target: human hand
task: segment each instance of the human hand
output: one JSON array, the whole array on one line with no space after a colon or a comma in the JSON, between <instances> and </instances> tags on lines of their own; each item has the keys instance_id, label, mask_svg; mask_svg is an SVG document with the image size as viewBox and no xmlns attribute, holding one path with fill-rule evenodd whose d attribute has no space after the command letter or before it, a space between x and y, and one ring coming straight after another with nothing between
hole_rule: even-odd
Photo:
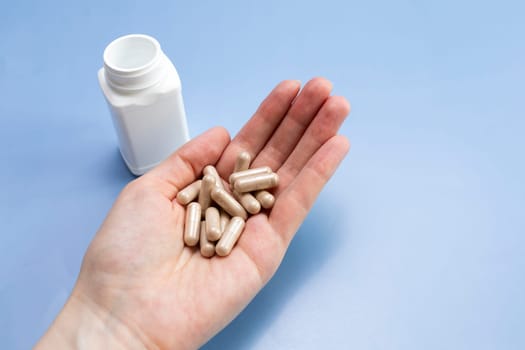
<instances>
[{"instance_id":1,"label":"human hand","mask_svg":"<svg viewBox=\"0 0 525 350\"><path fill-rule=\"evenodd\" d=\"M346 137L335 135L351 108L343 97L331 96L331 85L326 79L316 78L307 83L299 94L300 82L283 80L270 94L232 142L225 128L213 128L189 142L154 169L132 182L122 191L87 251L77 283L66 305L37 347L43 348L70 347L76 345L135 348L188 349L198 348L224 327L245 307L276 271L295 233L311 208L317 196L349 149ZM276 199L273 209L250 217L238 243L228 257L203 258L197 248L185 247L183 241L184 207L175 200L176 192L197 179L205 165L215 164L220 175L225 179L232 171L236 156L243 149L253 156L252 167L267 165L279 174L280 183L274 192Z\"/></svg>"}]
</instances>

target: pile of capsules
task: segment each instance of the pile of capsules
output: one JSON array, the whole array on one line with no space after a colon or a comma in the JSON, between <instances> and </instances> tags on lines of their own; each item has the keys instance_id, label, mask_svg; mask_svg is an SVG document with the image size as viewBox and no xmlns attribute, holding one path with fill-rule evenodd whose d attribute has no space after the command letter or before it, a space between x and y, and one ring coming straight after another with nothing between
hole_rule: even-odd
<instances>
[{"instance_id":1,"label":"pile of capsules","mask_svg":"<svg viewBox=\"0 0 525 350\"><path fill-rule=\"evenodd\" d=\"M251 158L248 152L243 151L237 157L233 173L229 176L229 181L231 192L224 187L223 181L214 166L210 165L206 166L203 171L203 178L194 182L183 189L177 194L177 201L181 204L186 206L186 211L184 233L184 243L191 248L199 243L201 255L205 257L211 257L215 254L222 256L229 255L240 236L243 230L249 214L254 215L260 212L262 208L271 209L275 201L275 197L266 190L277 186L279 182L279 176L268 167L249 168L251 162Z\"/></svg>"}]
</instances>

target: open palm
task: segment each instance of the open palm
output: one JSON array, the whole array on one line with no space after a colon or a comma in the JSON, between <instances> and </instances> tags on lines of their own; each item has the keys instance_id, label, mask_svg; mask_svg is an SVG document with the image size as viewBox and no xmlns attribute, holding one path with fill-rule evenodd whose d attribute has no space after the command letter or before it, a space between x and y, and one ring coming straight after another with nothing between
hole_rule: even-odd
<instances>
[{"instance_id":1,"label":"open palm","mask_svg":"<svg viewBox=\"0 0 525 350\"><path fill-rule=\"evenodd\" d=\"M319 192L331 176L350 147L346 138L335 134L350 110L348 103L343 97L331 96L331 85L326 79L316 78L307 83L299 94L300 83L295 81L283 81L271 92L253 116L232 141L224 128L214 128L189 142L152 171L130 183L121 193L86 253L80 275L72 295L109 313L149 346L169 349L198 347L224 327L244 308L275 272L280 263L293 236L306 216ZM223 179L232 172L236 156L242 150L248 151L253 157L252 167L267 165L279 174L281 181L275 191L276 203L270 212L257 214L248 219L244 232L230 255L223 258L216 256L210 259L202 257L197 248L185 247L183 241L184 208L174 200L178 191L199 177L204 166L214 163Z\"/></svg>"}]
</instances>

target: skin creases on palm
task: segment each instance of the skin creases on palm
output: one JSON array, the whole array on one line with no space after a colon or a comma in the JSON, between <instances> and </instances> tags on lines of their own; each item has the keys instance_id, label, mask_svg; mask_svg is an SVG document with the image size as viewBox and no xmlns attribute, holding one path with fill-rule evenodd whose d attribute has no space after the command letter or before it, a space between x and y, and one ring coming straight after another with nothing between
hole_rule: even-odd
<instances>
[{"instance_id":1,"label":"skin creases on palm","mask_svg":"<svg viewBox=\"0 0 525 350\"><path fill-rule=\"evenodd\" d=\"M332 85L324 78L314 78L301 89L298 81L283 81L272 91L252 117L232 141L224 128L216 127L193 139L151 171L127 185L117 199L86 253L74 293L80 294L113 315L142 337L162 348L194 348L200 346L230 322L249 302L271 277L279 265L290 242L320 192L348 151L349 143L345 137L336 134L349 112L349 104L343 97L330 96ZM245 230L229 257L203 258L196 248L183 247L184 208L174 200L178 191L197 179L206 165L215 164L220 175L224 178L232 172L237 154L242 150L248 151L253 157L252 167L268 165L279 174L281 181L275 192L276 201L271 211L254 215L247 220Z\"/></svg>"}]
</instances>

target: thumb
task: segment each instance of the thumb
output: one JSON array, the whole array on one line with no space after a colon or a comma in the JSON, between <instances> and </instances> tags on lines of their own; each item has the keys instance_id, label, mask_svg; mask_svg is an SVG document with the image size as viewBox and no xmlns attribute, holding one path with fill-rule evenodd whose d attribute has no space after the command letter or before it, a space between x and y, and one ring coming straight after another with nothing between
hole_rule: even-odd
<instances>
[{"instance_id":1,"label":"thumb","mask_svg":"<svg viewBox=\"0 0 525 350\"><path fill-rule=\"evenodd\" d=\"M230 143L230 137L228 131L222 127L214 127L186 143L173 153L161 163L143 176L150 179L160 180L163 186L161 186L162 191L170 200L174 199L178 191L186 186L196 179L200 174L205 166L209 164L216 164L225 148Z\"/></svg>"}]
</instances>

